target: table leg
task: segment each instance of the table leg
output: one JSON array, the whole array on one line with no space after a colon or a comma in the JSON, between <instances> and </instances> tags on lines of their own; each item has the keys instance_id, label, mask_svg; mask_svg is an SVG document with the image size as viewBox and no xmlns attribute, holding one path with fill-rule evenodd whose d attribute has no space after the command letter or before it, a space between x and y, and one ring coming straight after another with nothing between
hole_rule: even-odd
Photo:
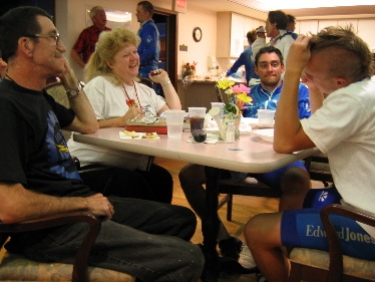
<instances>
[{"instance_id":1,"label":"table leg","mask_svg":"<svg viewBox=\"0 0 375 282\"><path fill-rule=\"evenodd\" d=\"M205 167L206 179L206 216L202 221L203 243L202 248L206 259L204 272L201 279L205 282L213 282L217 281L220 272L224 272L244 274L248 274L256 272L258 268L253 268L249 269L245 268L235 260L230 258L219 258L216 248L219 225L219 220L217 211L218 203L218 182L220 178L220 169L209 167Z\"/></svg>"}]
</instances>

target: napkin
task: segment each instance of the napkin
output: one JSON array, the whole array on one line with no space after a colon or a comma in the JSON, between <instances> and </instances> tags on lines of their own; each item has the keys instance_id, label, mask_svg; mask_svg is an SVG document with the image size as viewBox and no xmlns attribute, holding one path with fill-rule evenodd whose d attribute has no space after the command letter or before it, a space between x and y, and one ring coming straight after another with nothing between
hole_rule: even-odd
<instances>
[{"instance_id":1,"label":"napkin","mask_svg":"<svg viewBox=\"0 0 375 282\"><path fill-rule=\"evenodd\" d=\"M192 143L198 143L213 144L217 143L217 142L219 138L220 137L216 134L207 133L207 136L205 141L203 142L196 142L193 137L194 136L190 136L187 140L187 142Z\"/></svg>"}]
</instances>

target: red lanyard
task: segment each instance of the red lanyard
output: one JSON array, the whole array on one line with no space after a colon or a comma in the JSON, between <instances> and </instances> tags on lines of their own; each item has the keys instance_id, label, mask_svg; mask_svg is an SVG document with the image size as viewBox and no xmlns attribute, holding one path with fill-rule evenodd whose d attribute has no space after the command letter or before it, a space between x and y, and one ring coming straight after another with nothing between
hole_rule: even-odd
<instances>
[{"instance_id":1,"label":"red lanyard","mask_svg":"<svg viewBox=\"0 0 375 282\"><path fill-rule=\"evenodd\" d=\"M141 110L143 110L142 106L141 105L137 90L135 83L134 81L133 84L135 93L135 97L137 98L137 102L134 100L135 99L130 99L130 97L124 85L121 86L123 87L126 97L126 103L129 107L136 106L137 108L137 103L138 101L138 104Z\"/></svg>"}]
</instances>

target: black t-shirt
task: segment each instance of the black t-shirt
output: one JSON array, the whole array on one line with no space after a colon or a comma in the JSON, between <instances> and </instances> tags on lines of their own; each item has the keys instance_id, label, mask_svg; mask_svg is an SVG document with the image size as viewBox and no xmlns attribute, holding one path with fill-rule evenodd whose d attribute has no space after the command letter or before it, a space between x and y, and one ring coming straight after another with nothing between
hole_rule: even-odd
<instances>
[{"instance_id":1,"label":"black t-shirt","mask_svg":"<svg viewBox=\"0 0 375 282\"><path fill-rule=\"evenodd\" d=\"M75 165L71 157L61 129L70 124L75 116L72 110L66 108L58 103L44 91L35 91L24 88L9 80L3 80L0 85L0 182L21 183L25 188L46 194L57 196L86 196L94 194L81 180Z\"/></svg>"}]
</instances>

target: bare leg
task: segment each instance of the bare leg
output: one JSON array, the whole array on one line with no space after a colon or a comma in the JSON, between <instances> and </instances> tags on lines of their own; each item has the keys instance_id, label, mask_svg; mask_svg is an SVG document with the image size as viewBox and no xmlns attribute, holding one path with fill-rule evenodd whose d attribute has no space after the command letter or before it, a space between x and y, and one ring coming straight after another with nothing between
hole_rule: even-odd
<instances>
[{"instance_id":1,"label":"bare leg","mask_svg":"<svg viewBox=\"0 0 375 282\"><path fill-rule=\"evenodd\" d=\"M299 167L292 167L286 171L281 184L281 188L283 192L280 198L279 207L279 211L289 210L294 209L298 209L302 208L303 202L308 191L311 187L311 183L309 175L307 171Z\"/></svg>"},{"instance_id":2,"label":"bare leg","mask_svg":"<svg viewBox=\"0 0 375 282\"><path fill-rule=\"evenodd\" d=\"M193 209L198 215L201 219L205 217L206 211L205 204L206 192L203 186L206 182L206 178L204 168L204 166L193 164L189 164L182 168L179 174L180 183L183 190L189 203ZM218 241L230 238L231 237L227 230L225 229L224 225L220 222L218 237Z\"/></svg>"},{"instance_id":3,"label":"bare leg","mask_svg":"<svg viewBox=\"0 0 375 282\"><path fill-rule=\"evenodd\" d=\"M288 281L289 269L290 268L288 259L285 257L281 247L280 225L282 213L273 213L271 214L260 214L253 217L245 226L245 236L246 242L253 256L257 266L269 282L284 282Z\"/></svg>"}]
</instances>

